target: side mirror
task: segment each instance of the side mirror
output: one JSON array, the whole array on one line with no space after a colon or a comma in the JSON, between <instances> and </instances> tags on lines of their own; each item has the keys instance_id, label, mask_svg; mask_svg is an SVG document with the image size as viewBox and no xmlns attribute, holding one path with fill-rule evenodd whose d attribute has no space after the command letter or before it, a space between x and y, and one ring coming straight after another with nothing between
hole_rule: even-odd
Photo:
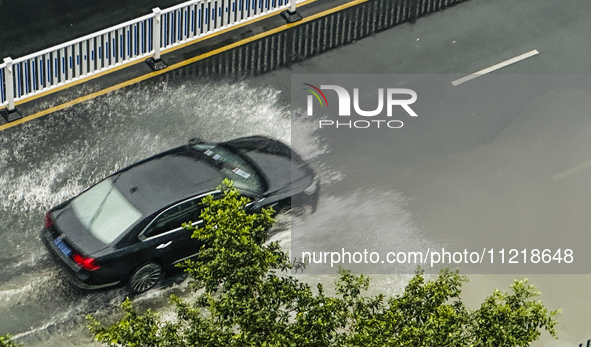
<instances>
[{"instance_id":1,"label":"side mirror","mask_svg":"<svg viewBox=\"0 0 591 347\"><path fill-rule=\"evenodd\" d=\"M206 142L204 141L199 138L191 138L188 142L189 145L194 145L204 143Z\"/></svg>"}]
</instances>

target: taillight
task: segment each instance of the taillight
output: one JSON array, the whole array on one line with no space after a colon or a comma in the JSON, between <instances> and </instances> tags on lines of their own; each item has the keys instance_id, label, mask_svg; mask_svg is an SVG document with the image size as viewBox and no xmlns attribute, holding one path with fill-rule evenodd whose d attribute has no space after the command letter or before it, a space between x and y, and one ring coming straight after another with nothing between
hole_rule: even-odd
<instances>
[{"instance_id":1,"label":"taillight","mask_svg":"<svg viewBox=\"0 0 591 347\"><path fill-rule=\"evenodd\" d=\"M73 253L72 258L78 265L87 270L92 271L98 270L100 267L96 261L92 258L88 258L81 255L77 253Z\"/></svg>"},{"instance_id":2,"label":"taillight","mask_svg":"<svg viewBox=\"0 0 591 347\"><path fill-rule=\"evenodd\" d=\"M49 211L45 214L44 223L45 228L48 228L52 226L53 225L53 221L51 217L51 211Z\"/></svg>"}]
</instances>

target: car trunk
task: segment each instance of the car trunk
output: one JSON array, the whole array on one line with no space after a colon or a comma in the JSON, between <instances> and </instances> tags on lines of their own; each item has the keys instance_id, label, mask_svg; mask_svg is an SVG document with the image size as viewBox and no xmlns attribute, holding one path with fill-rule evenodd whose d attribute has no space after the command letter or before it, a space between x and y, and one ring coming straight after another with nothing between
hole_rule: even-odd
<instances>
[{"instance_id":1,"label":"car trunk","mask_svg":"<svg viewBox=\"0 0 591 347\"><path fill-rule=\"evenodd\" d=\"M61 238L64 243L73 250L83 255L89 256L107 247L107 245L103 243L92 235L88 229L82 224L72 209L69 205L61 210L56 211L52 213L53 224L51 228L54 239Z\"/></svg>"}]
</instances>

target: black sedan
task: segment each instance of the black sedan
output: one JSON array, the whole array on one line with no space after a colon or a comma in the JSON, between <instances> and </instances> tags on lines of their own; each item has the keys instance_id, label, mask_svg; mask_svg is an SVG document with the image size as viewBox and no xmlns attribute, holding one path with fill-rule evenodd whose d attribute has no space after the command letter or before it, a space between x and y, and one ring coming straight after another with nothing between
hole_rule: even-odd
<instances>
[{"instance_id":1,"label":"black sedan","mask_svg":"<svg viewBox=\"0 0 591 347\"><path fill-rule=\"evenodd\" d=\"M111 175L75 197L51 209L46 215L41 237L49 251L77 286L88 289L101 288L126 283L133 292L144 292L158 283L164 271L171 269L175 264L198 255L201 245L199 241L191 238L191 232L181 228L182 223L190 221L200 224L201 201L204 196L222 194L217 188L224 178L230 179L243 195L250 198L252 202L249 206L253 211L272 206L276 210L289 206L294 198L316 206L319 182L312 169L287 146L278 141L258 136L237 139L222 143L206 143L193 139L187 145L172 149L139 162Z\"/></svg>"}]
</instances>

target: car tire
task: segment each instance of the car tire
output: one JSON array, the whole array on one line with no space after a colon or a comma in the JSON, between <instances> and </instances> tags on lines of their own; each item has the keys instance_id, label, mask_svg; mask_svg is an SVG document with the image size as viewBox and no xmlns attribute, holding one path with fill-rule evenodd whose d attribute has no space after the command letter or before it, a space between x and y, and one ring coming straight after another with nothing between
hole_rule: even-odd
<instances>
[{"instance_id":1,"label":"car tire","mask_svg":"<svg viewBox=\"0 0 591 347\"><path fill-rule=\"evenodd\" d=\"M129 287L132 292L136 294L144 292L150 289L160 282L162 275L162 270L161 266L155 263L148 263L139 267L132 275L129 280Z\"/></svg>"}]
</instances>

